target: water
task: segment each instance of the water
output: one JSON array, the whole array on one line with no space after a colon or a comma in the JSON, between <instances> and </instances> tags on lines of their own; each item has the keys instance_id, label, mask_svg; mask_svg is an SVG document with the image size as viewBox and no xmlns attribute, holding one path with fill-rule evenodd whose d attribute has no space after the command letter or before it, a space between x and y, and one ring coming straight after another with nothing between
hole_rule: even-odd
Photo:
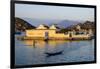
<instances>
[{"instance_id":1,"label":"water","mask_svg":"<svg viewBox=\"0 0 100 69\"><path fill-rule=\"evenodd\" d=\"M48 42L41 40L22 40L24 41L18 40L15 38L15 64L18 65L30 65L41 64L45 64L60 63L65 63L74 62L89 61L93 61L94 59L94 38L93 40L85 41L73 41L55 40L57 41L53 40L49 40ZM58 51L62 51L62 53L57 55L47 57L46 51L47 52L51 53L60 52Z\"/></svg>"}]
</instances>

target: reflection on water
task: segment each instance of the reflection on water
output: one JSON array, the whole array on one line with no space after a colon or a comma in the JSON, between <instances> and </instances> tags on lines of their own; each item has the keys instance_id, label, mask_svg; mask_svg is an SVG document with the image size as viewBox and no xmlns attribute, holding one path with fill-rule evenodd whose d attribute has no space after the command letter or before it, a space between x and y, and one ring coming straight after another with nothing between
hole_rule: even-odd
<instances>
[{"instance_id":1,"label":"reflection on water","mask_svg":"<svg viewBox=\"0 0 100 69\"><path fill-rule=\"evenodd\" d=\"M16 65L26 65L30 64L28 65L32 64L30 65L35 64L44 64L57 63L61 63L74 62L89 61L93 61L94 59L94 40L84 41L69 41L65 40L67 41L61 40L51 40L47 41L39 40L23 40L23 41L15 39L15 61ZM45 56L47 56L46 52L52 53L59 52L59 51L63 51L63 53L56 55L48 57Z\"/></svg>"}]
</instances>

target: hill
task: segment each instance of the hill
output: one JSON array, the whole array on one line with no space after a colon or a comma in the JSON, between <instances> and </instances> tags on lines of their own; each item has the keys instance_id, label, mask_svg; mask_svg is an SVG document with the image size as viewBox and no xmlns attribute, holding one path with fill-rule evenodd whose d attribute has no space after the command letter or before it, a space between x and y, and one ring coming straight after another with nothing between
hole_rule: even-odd
<instances>
[{"instance_id":1,"label":"hill","mask_svg":"<svg viewBox=\"0 0 100 69\"><path fill-rule=\"evenodd\" d=\"M26 21L20 18L16 17L15 18L15 32L22 32L26 30L27 29L34 29L36 27L34 26L33 26Z\"/></svg>"},{"instance_id":2,"label":"hill","mask_svg":"<svg viewBox=\"0 0 100 69\"><path fill-rule=\"evenodd\" d=\"M60 21L59 23L57 23L59 27L64 28L68 27L72 25L75 25L79 23L78 21L68 20L64 20Z\"/></svg>"},{"instance_id":3,"label":"hill","mask_svg":"<svg viewBox=\"0 0 100 69\"><path fill-rule=\"evenodd\" d=\"M95 23L93 22L87 21L83 23L79 23L75 25L71 25L68 27L61 29L60 32L64 33L68 31L75 30L77 25L78 25L83 29L87 29L85 30L92 29L93 32L95 32Z\"/></svg>"}]
</instances>

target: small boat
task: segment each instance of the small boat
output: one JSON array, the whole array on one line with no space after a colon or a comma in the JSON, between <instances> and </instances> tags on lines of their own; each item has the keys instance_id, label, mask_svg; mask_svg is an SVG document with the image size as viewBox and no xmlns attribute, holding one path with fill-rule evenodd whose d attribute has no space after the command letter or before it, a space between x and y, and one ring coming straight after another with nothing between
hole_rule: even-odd
<instances>
[{"instance_id":1,"label":"small boat","mask_svg":"<svg viewBox=\"0 0 100 69\"><path fill-rule=\"evenodd\" d=\"M15 34L20 35L22 33L20 32L15 32Z\"/></svg>"},{"instance_id":2,"label":"small boat","mask_svg":"<svg viewBox=\"0 0 100 69\"><path fill-rule=\"evenodd\" d=\"M59 55L63 53L63 51L59 51L61 52L50 53L46 52L48 53L44 53L47 54L47 57L52 56Z\"/></svg>"}]
</instances>

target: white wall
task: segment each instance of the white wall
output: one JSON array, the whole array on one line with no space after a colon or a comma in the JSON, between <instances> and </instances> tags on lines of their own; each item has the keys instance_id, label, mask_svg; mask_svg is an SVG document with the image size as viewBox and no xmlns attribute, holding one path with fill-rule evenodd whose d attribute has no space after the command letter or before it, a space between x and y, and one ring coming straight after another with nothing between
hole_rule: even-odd
<instances>
[{"instance_id":1,"label":"white wall","mask_svg":"<svg viewBox=\"0 0 100 69\"><path fill-rule=\"evenodd\" d=\"M0 69L9 69L10 63L10 0L0 0ZM40 67L36 69L52 69L50 68L55 69L55 68L58 69L65 69L63 68L68 69L98 69L100 68L99 64L100 66L100 41L99 43L100 39L99 40L100 36L98 36L98 37L97 41L98 39L97 46L98 44L97 51L98 52L97 56L98 54L97 59L97 64L91 64L77 65L60 66L50 67L43 67L42 68ZM97 26L98 27L97 30L98 28L97 32L99 32L96 34L100 35L99 29L100 29L99 25L100 27L100 0L32 0L35 1L40 1L51 2L66 3L81 4L82 4L97 5L98 7L97 6L98 11L96 12L99 12L97 18L97 24L98 22Z\"/></svg>"}]
</instances>

